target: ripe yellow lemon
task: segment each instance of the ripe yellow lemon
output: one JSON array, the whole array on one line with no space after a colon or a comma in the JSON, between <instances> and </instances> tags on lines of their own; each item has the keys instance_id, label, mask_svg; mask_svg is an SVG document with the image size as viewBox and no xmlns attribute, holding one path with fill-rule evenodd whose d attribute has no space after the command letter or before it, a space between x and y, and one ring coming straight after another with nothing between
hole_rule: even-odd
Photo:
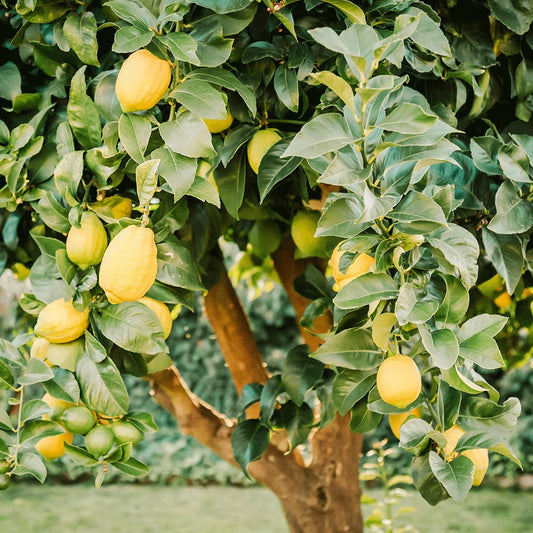
<instances>
[{"instance_id":1,"label":"ripe yellow lemon","mask_svg":"<svg viewBox=\"0 0 533 533\"><path fill-rule=\"evenodd\" d=\"M169 336L172 326L172 318L169 310L167 306L163 303L152 299L147 297L141 297L138 301L148 307L157 317L161 323L165 339Z\"/></svg>"},{"instance_id":2,"label":"ripe yellow lemon","mask_svg":"<svg viewBox=\"0 0 533 533\"><path fill-rule=\"evenodd\" d=\"M421 413L420 408L416 408L411 410L407 412L398 414L393 414L389 415L389 424L392 431L395 436L400 440L400 429L403 424L409 416L420 417Z\"/></svg>"},{"instance_id":3,"label":"ripe yellow lemon","mask_svg":"<svg viewBox=\"0 0 533 533\"><path fill-rule=\"evenodd\" d=\"M66 432L62 434L43 438L35 445L35 449L46 459L49 461L61 457L65 452L65 442L72 445L73 438L73 434L69 432Z\"/></svg>"},{"instance_id":4,"label":"ripe yellow lemon","mask_svg":"<svg viewBox=\"0 0 533 533\"><path fill-rule=\"evenodd\" d=\"M232 125L233 121L233 117L228 107L225 119L203 119L210 133L219 133L227 129Z\"/></svg>"},{"instance_id":5,"label":"ripe yellow lemon","mask_svg":"<svg viewBox=\"0 0 533 533\"><path fill-rule=\"evenodd\" d=\"M378 369L377 378L377 390L382 399L387 403L396 407L403 409L417 399L421 391L421 376L418 367L412 358L404 355L395 355L384 360Z\"/></svg>"},{"instance_id":6,"label":"ripe yellow lemon","mask_svg":"<svg viewBox=\"0 0 533 533\"><path fill-rule=\"evenodd\" d=\"M89 310L87 309L81 312L74 308L72 300L66 301L60 297L44 307L39 314L36 326L34 331L38 335L53 343L65 343L75 340L83 334L89 323Z\"/></svg>"},{"instance_id":7,"label":"ripe yellow lemon","mask_svg":"<svg viewBox=\"0 0 533 533\"><path fill-rule=\"evenodd\" d=\"M141 49L133 53L124 61L117 78L115 88L116 96L124 113L150 109L162 98L169 86L171 79L171 67L168 61L159 58L147 50Z\"/></svg>"},{"instance_id":8,"label":"ripe yellow lemon","mask_svg":"<svg viewBox=\"0 0 533 533\"><path fill-rule=\"evenodd\" d=\"M153 231L148 228L130 225L120 231L111 241L105 253L101 263L99 275L99 284L105 292L110 303L115 304L127 301L137 300L145 295L155 281L157 270L157 250Z\"/></svg>"},{"instance_id":9,"label":"ripe yellow lemon","mask_svg":"<svg viewBox=\"0 0 533 533\"><path fill-rule=\"evenodd\" d=\"M34 357L41 360L45 360L46 358L47 348L49 341L42 337L36 337L33 342L32 346L30 350L30 357Z\"/></svg>"},{"instance_id":10,"label":"ripe yellow lemon","mask_svg":"<svg viewBox=\"0 0 533 533\"><path fill-rule=\"evenodd\" d=\"M479 448L477 449L472 449L461 452L461 454L470 459L474 463L473 486L479 486L481 483L488 469L489 463L488 450ZM448 462L452 460L459 455L454 451L461 436L465 434L465 431L456 424L444 432L447 442L444 451L446 458Z\"/></svg>"},{"instance_id":11,"label":"ripe yellow lemon","mask_svg":"<svg viewBox=\"0 0 533 533\"><path fill-rule=\"evenodd\" d=\"M330 259L330 263L332 270L333 277L335 281L333 288L333 290L338 291L348 283L354 279L368 272L371 267L375 264L375 258L365 253L358 253L344 274L339 265L341 257L343 256L345 252L339 249L342 242L337 245L332 254Z\"/></svg>"},{"instance_id":12,"label":"ripe yellow lemon","mask_svg":"<svg viewBox=\"0 0 533 533\"><path fill-rule=\"evenodd\" d=\"M86 270L90 266L99 264L107 246L107 234L103 224L95 213L87 211L82 214L79 228L72 226L68 233L66 241L66 249L67 255L70 261L79 266L82 270Z\"/></svg>"},{"instance_id":13,"label":"ripe yellow lemon","mask_svg":"<svg viewBox=\"0 0 533 533\"><path fill-rule=\"evenodd\" d=\"M281 139L281 137L276 130L267 128L256 132L247 145L247 155L250 166L255 173L257 173L262 160L267 151L276 143Z\"/></svg>"},{"instance_id":14,"label":"ripe yellow lemon","mask_svg":"<svg viewBox=\"0 0 533 533\"><path fill-rule=\"evenodd\" d=\"M324 256L327 252L327 248L330 241L329 237L314 237L320 216L319 211L309 210L307 211L301 211L297 212L292 221L291 226L291 236L296 246L303 255L307 257L318 256Z\"/></svg>"}]
</instances>

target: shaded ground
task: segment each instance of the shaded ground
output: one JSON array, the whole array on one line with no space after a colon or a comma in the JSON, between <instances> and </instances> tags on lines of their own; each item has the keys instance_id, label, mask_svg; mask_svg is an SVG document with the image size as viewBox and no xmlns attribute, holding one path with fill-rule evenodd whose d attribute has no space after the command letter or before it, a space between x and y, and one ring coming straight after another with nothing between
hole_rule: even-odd
<instances>
[{"instance_id":1,"label":"shaded ground","mask_svg":"<svg viewBox=\"0 0 533 533\"><path fill-rule=\"evenodd\" d=\"M98 491L90 485L50 486L18 485L0 495L0 531L7 533L18 531L26 533L54 533L58 531L73 533L151 533L161 531L185 533L287 533L280 505L270 492L263 488L195 487L172 487L117 485L106 486ZM533 531L533 493L507 492L486 490L473 492L462 507L448 501L433 508L413 493L401 504L417 507L417 512L406 516L404 523L411 523L422 533L485 533L489 531L508 533ZM373 506L365 505L364 509L367 515ZM373 490L370 494L379 498L379 491Z\"/></svg>"}]
</instances>

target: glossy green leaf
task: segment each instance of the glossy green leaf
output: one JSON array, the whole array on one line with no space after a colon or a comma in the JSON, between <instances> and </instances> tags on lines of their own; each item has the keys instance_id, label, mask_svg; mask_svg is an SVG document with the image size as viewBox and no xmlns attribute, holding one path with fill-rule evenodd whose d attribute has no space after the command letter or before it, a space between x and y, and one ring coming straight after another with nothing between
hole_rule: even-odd
<instances>
[{"instance_id":1,"label":"glossy green leaf","mask_svg":"<svg viewBox=\"0 0 533 533\"><path fill-rule=\"evenodd\" d=\"M474 465L469 459L463 456L459 456L450 462L441 459L435 452L431 451L429 455L429 463L432 471L435 476L442 484L450 496L458 503L463 503L473 483L473 477Z\"/></svg>"},{"instance_id":2,"label":"glossy green leaf","mask_svg":"<svg viewBox=\"0 0 533 533\"><path fill-rule=\"evenodd\" d=\"M342 288L334 299L334 303L341 309L359 308L379 300L387 300L394 299L398 294L398 285L390 276L384 273L367 273L352 280Z\"/></svg>"},{"instance_id":3,"label":"glossy green leaf","mask_svg":"<svg viewBox=\"0 0 533 533\"><path fill-rule=\"evenodd\" d=\"M83 63L90 65L99 66L100 64L97 57L98 51L98 44L96 36L97 26L96 20L94 14L90 11L85 11L81 14L74 12L70 12L67 17L63 26L63 32L66 39L71 48Z\"/></svg>"},{"instance_id":4,"label":"glossy green leaf","mask_svg":"<svg viewBox=\"0 0 533 533\"><path fill-rule=\"evenodd\" d=\"M226 118L226 105L221 93L212 87L209 83L196 79L186 79L178 85L178 86L170 95L193 113L197 114L203 118L221 120Z\"/></svg>"},{"instance_id":5,"label":"glossy green leaf","mask_svg":"<svg viewBox=\"0 0 533 533\"><path fill-rule=\"evenodd\" d=\"M244 473L248 476L248 467L249 463L259 459L267 449L270 441L269 430L265 427L257 420L256 419L246 420L238 425L232 433L231 438L233 453L236 460L241 467Z\"/></svg>"},{"instance_id":6,"label":"glossy green leaf","mask_svg":"<svg viewBox=\"0 0 533 533\"><path fill-rule=\"evenodd\" d=\"M305 346L299 346L288 352L283 367L281 377L282 383L286 391L297 406L301 406L304 400L307 391L313 387L318 381L322 375L324 367L323 363L309 356L309 349Z\"/></svg>"},{"instance_id":7,"label":"glossy green leaf","mask_svg":"<svg viewBox=\"0 0 533 533\"><path fill-rule=\"evenodd\" d=\"M487 227L492 231L499 234L511 234L522 233L530 229L533 224L533 203L520 197L515 187L510 181L503 182L495 195L496 208L497 212L490 222Z\"/></svg>"},{"instance_id":8,"label":"glossy green leaf","mask_svg":"<svg viewBox=\"0 0 533 533\"><path fill-rule=\"evenodd\" d=\"M211 141L211 135L208 130L206 125L198 115L186 111L180 114L175 120L162 123L159 128L161 136L170 149L179 154L189 157L205 157L209 158L215 154Z\"/></svg>"},{"instance_id":9,"label":"glossy green leaf","mask_svg":"<svg viewBox=\"0 0 533 533\"><path fill-rule=\"evenodd\" d=\"M375 384L376 378L376 372L373 370L344 370L336 376L333 384L332 395L334 403L340 415L343 416L354 407L357 402L362 399Z\"/></svg>"}]
</instances>

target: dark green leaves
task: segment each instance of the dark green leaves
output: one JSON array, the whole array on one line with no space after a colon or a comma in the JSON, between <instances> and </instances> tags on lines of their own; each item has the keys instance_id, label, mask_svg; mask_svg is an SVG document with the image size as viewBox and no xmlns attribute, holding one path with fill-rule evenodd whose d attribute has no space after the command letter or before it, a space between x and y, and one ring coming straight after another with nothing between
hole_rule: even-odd
<instances>
[{"instance_id":1,"label":"dark green leaves","mask_svg":"<svg viewBox=\"0 0 533 533\"><path fill-rule=\"evenodd\" d=\"M376 379L376 372L373 370L365 370L361 371L353 370L344 370L336 376L333 385L332 395L335 406L341 416L344 416L359 400L363 398L370 389L374 386Z\"/></svg>"},{"instance_id":2,"label":"dark green leaves","mask_svg":"<svg viewBox=\"0 0 533 533\"><path fill-rule=\"evenodd\" d=\"M129 397L123 381L114 363L108 358L99 363L95 363L85 352L79 359L77 364L76 373L80 386L84 403L91 409L108 416L119 416L123 415L127 412L129 405Z\"/></svg>"},{"instance_id":3,"label":"dark green leaves","mask_svg":"<svg viewBox=\"0 0 533 533\"><path fill-rule=\"evenodd\" d=\"M297 406L301 406L304 400L306 392L316 384L322 375L324 366L321 362L309 357L309 349L305 346L299 346L290 351L287 355L283 368L281 377L283 385L286 391Z\"/></svg>"},{"instance_id":4,"label":"dark green leaves","mask_svg":"<svg viewBox=\"0 0 533 533\"><path fill-rule=\"evenodd\" d=\"M66 39L72 49L82 62L90 65L99 66L99 62L97 57L98 47L96 36L97 24L93 13L89 11L85 11L81 15L74 12L69 13L63 27L63 32Z\"/></svg>"},{"instance_id":5,"label":"dark green leaves","mask_svg":"<svg viewBox=\"0 0 533 533\"><path fill-rule=\"evenodd\" d=\"M435 476L442 484L450 496L458 503L463 503L473 483L473 477L474 465L469 459L463 456L459 456L450 462L445 461L432 451L429 455L429 463L432 471Z\"/></svg>"},{"instance_id":6,"label":"dark green leaves","mask_svg":"<svg viewBox=\"0 0 533 533\"><path fill-rule=\"evenodd\" d=\"M231 439L234 457L245 473L249 477L247 471L248 464L260 458L268 447L270 438L268 429L262 425L258 420L250 419L252 420L246 420L238 425L231 434Z\"/></svg>"}]
</instances>

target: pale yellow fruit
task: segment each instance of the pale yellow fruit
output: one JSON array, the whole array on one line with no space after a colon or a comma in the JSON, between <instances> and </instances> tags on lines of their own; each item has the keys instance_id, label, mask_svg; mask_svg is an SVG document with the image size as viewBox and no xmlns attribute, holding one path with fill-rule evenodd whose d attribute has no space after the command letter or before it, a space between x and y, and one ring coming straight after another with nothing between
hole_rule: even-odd
<instances>
[{"instance_id":1,"label":"pale yellow fruit","mask_svg":"<svg viewBox=\"0 0 533 533\"><path fill-rule=\"evenodd\" d=\"M88 205L93 210L105 220L108 218L117 220L121 218L126 218L130 217L132 210L132 199L123 197L116 195L114 195Z\"/></svg>"},{"instance_id":2,"label":"pale yellow fruit","mask_svg":"<svg viewBox=\"0 0 533 533\"><path fill-rule=\"evenodd\" d=\"M89 324L89 309L79 312L73 305L72 300L66 301L60 297L44 307L40 313L34 330L36 335L43 337L50 342L57 343L64 343L72 341L76 339L82 335Z\"/></svg>"},{"instance_id":3,"label":"pale yellow fruit","mask_svg":"<svg viewBox=\"0 0 533 533\"><path fill-rule=\"evenodd\" d=\"M167 306L163 303L152 299L148 297L141 297L138 301L146 306L156 315L160 322L163 330L165 340L169 335L171 331L172 325L172 318L169 310Z\"/></svg>"},{"instance_id":4,"label":"pale yellow fruit","mask_svg":"<svg viewBox=\"0 0 533 533\"><path fill-rule=\"evenodd\" d=\"M124 61L117 78L115 88L116 96L124 113L150 109L161 100L169 86L171 79L171 67L168 61L159 58L147 50L141 49L133 53Z\"/></svg>"},{"instance_id":5,"label":"pale yellow fruit","mask_svg":"<svg viewBox=\"0 0 533 533\"><path fill-rule=\"evenodd\" d=\"M473 486L479 486L483 480L488 469L489 464L488 449L472 449L462 452L462 456L463 455L468 458L472 461L474 465Z\"/></svg>"},{"instance_id":6,"label":"pale yellow fruit","mask_svg":"<svg viewBox=\"0 0 533 533\"><path fill-rule=\"evenodd\" d=\"M330 259L330 263L335 283L332 290L338 291L348 283L354 279L368 272L371 267L375 264L375 258L365 253L361 253L357 254L345 273L340 270L339 263L341 258L345 252L338 249L342 243L339 243L334 250Z\"/></svg>"},{"instance_id":7,"label":"pale yellow fruit","mask_svg":"<svg viewBox=\"0 0 533 533\"><path fill-rule=\"evenodd\" d=\"M500 309L504 309L509 308L512 302L511 295L507 292L503 292L493 300L494 304L500 308Z\"/></svg>"},{"instance_id":8,"label":"pale yellow fruit","mask_svg":"<svg viewBox=\"0 0 533 533\"><path fill-rule=\"evenodd\" d=\"M314 237L320 216L319 211L309 210L304 210L296 213L291 223L291 236L297 248L304 256L309 257L315 256L322 257L326 254L331 241L329 237Z\"/></svg>"},{"instance_id":9,"label":"pale yellow fruit","mask_svg":"<svg viewBox=\"0 0 533 533\"><path fill-rule=\"evenodd\" d=\"M65 442L72 445L73 438L73 434L69 432L66 432L61 434L43 438L35 446L35 448L46 460L51 461L60 457L65 454Z\"/></svg>"},{"instance_id":10,"label":"pale yellow fruit","mask_svg":"<svg viewBox=\"0 0 533 533\"><path fill-rule=\"evenodd\" d=\"M66 241L66 249L67 255L70 261L77 265L84 271L91 266L99 264L107 246L107 234L103 224L95 213L87 211L82 213L80 224L79 228L72 226L68 233Z\"/></svg>"},{"instance_id":11,"label":"pale yellow fruit","mask_svg":"<svg viewBox=\"0 0 533 533\"><path fill-rule=\"evenodd\" d=\"M75 405L73 403L58 399L52 396L48 393L44 393L46 394L42 397L42 401L46 403L52 410L63 411L68 408L69 408Z\"/></svg>"},{"instance_id":12,"label":"pale yellow fruit","mask_svg":"<svg viewBox=\"0 0 533 533\"><path fill-rule=\"evenodd\" d=\"M457 455L454 451L461 436L465 434L465 431L456 424L444 432L447 442L444 451L447 461L451 461L459 455L463 455L472 461L474 465L473 486L479 486L481 483L488 469L489 463L488 450L479 448L475 449L466 450Z\"/></svg>"},{"instance_id":13,"label":"pale yellow fruit","mask_svg":"<svg viewBox=\"0 0 533 533\"><path fill-rule=\"evenodd\" d=\"M229 109L227 109L226 117L223 119L203 119L210 133L219 133L226 130L232 125L233 121L233 117Z\"/></svg>"},{"instance_id":14,"label":"pale yellow fruit","mask_svg":"<svg viewBox=\"0 0 533 533\"><path fill-rule=\"evenodd\" d=\"M421 410L417 407L407 412L398 414L393 414L389 415L389 424L392 431L395 436L400 440L400 429L403 424L409 416L413 416L419 418L421 414Z\"/></svg>"},{"instance_id":15,"label":"pale yellow fruit","mask_svg":"<svg viewBox=\"0 0 533 533\"><path fill-rule=\"evenodd\" d=\"M250 166L255 173L258 173L260 164L264 156L269 149L281 139L281 137L275 129L263 129L256 132L247 145L247 155Z\"/></svg>"},{"instance_id":16,"label":"pale yellow fruit","mask_svg":"<svg viewBox=\"0 0 533 533\"><path fill-rule=\"evenodd\" d=\"M395 355L384 360L378 369L377 378L377 390L381 397L385 402L398 408L403 409L416 400L421 391L421 377L419 369L413 359L404 355Z\"/></svg>"},{"instance_id":17,"label":"pale yellow fruit","mask_svg":"<svg viewBox=\"0 0 533 533\"><path fill-rule=\"evenodd\" d=\"M148 228L130 225L120 231L111 241L105 253L101 263L99 275L99 284L105 292L110 303L115 304L127 301L134 301L144 296L153 284L157 273L157 251L153 231Z\"/></svg>"},{"instance_id":18,"label":"pale yellow fruit","mask_svg":"<svg viewBox=\"0 0 533 533\"><path fill-rule=\"evenodd\" d=\"M41 360L45 360L46 358L47 347L49 343L49 341L42 337L36 337L34 340L30 350L30 357L34 357Z\"/></svg>"}]
</instances>

